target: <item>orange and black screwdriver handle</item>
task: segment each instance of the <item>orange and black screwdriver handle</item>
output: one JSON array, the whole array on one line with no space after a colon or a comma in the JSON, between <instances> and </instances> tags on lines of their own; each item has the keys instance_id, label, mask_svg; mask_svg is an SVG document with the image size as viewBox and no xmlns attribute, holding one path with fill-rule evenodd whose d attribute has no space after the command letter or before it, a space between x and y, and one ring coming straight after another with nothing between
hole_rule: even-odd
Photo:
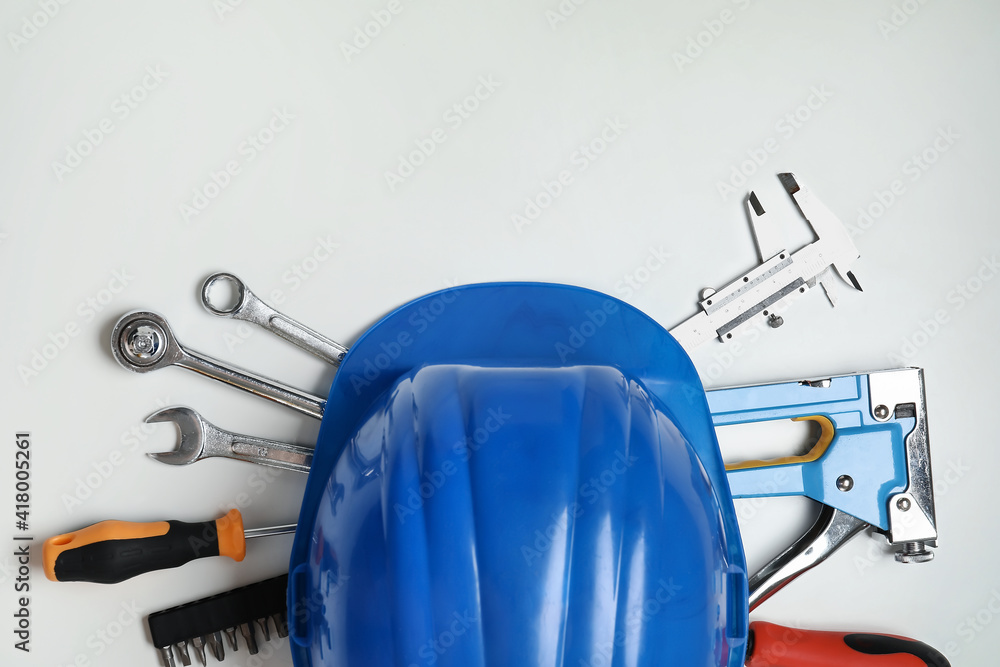
<instances>
[{"instance_id":1,"label":"orange and black screwdriver handle","mask_svg":"<svg viewBox=\"0 0 1000 667\"><path fill-rule=\"evenodd\" d=\"M165 521L138 523L110 520L97 523L77 531L49 538L43 545L44 570L48 579L55 581L82 581L100 583L117 583L146 572L177 567L197 558L222 555L242 562L246 552L246 544L241 513L234 509L218 520L195 523Z\"/></svg>"},{"instance_id":2,"label":"orange and black screwdriver handle","mask_svg":"<svg viewBox=\"0 0 1000 667\"><path fill-rule=\"evenodd\" d=\"M879 634L808 631L762 622L752 622L745 666L751 667L950 667L950 663L943 654L922 642L899 636Z\"/></svg>"}]
</instances>

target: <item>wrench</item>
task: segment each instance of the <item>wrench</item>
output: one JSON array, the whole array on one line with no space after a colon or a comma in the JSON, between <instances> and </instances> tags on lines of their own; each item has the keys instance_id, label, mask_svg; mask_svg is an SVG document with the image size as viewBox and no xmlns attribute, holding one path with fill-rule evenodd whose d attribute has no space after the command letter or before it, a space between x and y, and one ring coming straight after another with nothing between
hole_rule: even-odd
<instances>
[{"instance_id":1,"label":"wrench","mask_svg":"<svg viewBox=\"0 0 1000 667\"><path fill-rule=\"evenodd\" d=\"M180 345L164 318L156 313L145 311L136 311L124 315L114 327L111 338L112 353L121 366L134 372L142 373L173 365L180 366L251 393L274 401L321 420L327 404L325 400L261 376L256 375L187 349Z\"/></svg>"},{"instance_id":2,"label":"wrench","mask_svg":"<svg viewBox=\"0 0 1000 667\"><path fill-rule=\"evenodd\" d=\"M203 285L201 295L202 305L212 314L253 323L269 331L332 364L337 367L349 349L294 320L276 311L256 296L240 278L231 273L221 272L209 276ZM228 307L220 307L212 303L210 293L213 286L219 281L228 282L236 289L238 296L235 304Z\"/></svg>"},{"instance_id":3,"label":"wrench","mask_svg":"<svg viewBox=\"0 0 1000 667\"><path fill-rule=\"evenodd\" d=\"M225 457L292 471L308 473L311 465L314 449L230 432L219 428L207 421L197 412L189 407L175 406L159 410L145 419L147 423L174 422L181 438L176 450L162 453L149 453L148 456L162 463L177 465L186 465L211 457Z\"/></svg>"}]
</instances>

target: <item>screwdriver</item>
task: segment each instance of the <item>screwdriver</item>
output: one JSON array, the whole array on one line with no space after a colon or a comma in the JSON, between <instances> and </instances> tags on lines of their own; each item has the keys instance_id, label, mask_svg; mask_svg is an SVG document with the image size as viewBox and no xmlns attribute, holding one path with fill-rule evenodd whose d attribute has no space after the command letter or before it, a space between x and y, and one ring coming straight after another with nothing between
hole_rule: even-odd
<instances>
[{"instance_id":1,"label":"screwdriver","mask_svg":"<svg viewBox=\"0 0 1000 667\"><path fill-rule=\"evenodd\" d=\"M235 508L221 518L213 521L189 523L174 520L140 523L112 520L103 521L75 531L50 538L43 544L43 564L46 577L53 581L82 581L98 583L117 583L147 572L177 567L195 559L213 556L226 556L241 562L246 555L246 539L295 532L296 524L244 530L242 516Z\"/></svg>"},{"instance_id":2,"label":"screwdriver","mask_svg":"<svg viewBox=\"0 0 1000 667\"><path fill-rule=\"evenodd\" d=\"M750 624L746 663L746 667L829 667L847 665L855 667L950 667L950 662L942 653L922 642L904 637L883 634L810 631L776 625L771 623L756 621Z\"/></svg>"}]
</instances>

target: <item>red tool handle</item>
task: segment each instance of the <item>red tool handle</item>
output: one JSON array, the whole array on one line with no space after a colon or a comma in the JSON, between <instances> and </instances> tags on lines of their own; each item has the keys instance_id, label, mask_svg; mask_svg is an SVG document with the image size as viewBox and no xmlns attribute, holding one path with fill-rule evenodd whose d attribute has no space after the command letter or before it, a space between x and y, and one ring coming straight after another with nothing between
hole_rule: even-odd
<instances>
[{"instance_id":1,"label":"red tool handle","mask_svg":"<svg viewBox=\"0 0 1000 667\"><path fill-rule=\"evenodd\" d=\"M943 654L922 642L899 636L879 634L808 631L764 622L753 622L750 626L750 640L745 667L950 667L950 663Z\"/></svg>"}]
</instances>

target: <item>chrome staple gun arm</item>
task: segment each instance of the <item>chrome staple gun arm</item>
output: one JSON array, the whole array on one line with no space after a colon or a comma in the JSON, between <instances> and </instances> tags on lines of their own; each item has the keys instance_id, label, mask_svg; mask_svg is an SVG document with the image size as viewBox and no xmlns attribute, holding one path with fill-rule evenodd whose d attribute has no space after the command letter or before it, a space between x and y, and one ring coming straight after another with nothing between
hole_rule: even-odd
<instances>
[{"instance_id":1,"label":"chrome staple gun arm","mask_svg":"<svg viewBox=\"0 0 1000 667\"><path fill-rule=\"evenodd\" d=\"M808 454L769 461L748 461L726 466L733 498L803 495L825 505L819 519L807 534L751 578L751 606L755 606L803 572L818 564L868 525L885 536L896 549L896 560L904 563L929 561L934 555L928 548L938 545L930 463L923 369L906 368L827 378L714 390L707 392L714 426L784 419L811 420L821 425L821 436Z\"/></svg>"}]
</instances>

